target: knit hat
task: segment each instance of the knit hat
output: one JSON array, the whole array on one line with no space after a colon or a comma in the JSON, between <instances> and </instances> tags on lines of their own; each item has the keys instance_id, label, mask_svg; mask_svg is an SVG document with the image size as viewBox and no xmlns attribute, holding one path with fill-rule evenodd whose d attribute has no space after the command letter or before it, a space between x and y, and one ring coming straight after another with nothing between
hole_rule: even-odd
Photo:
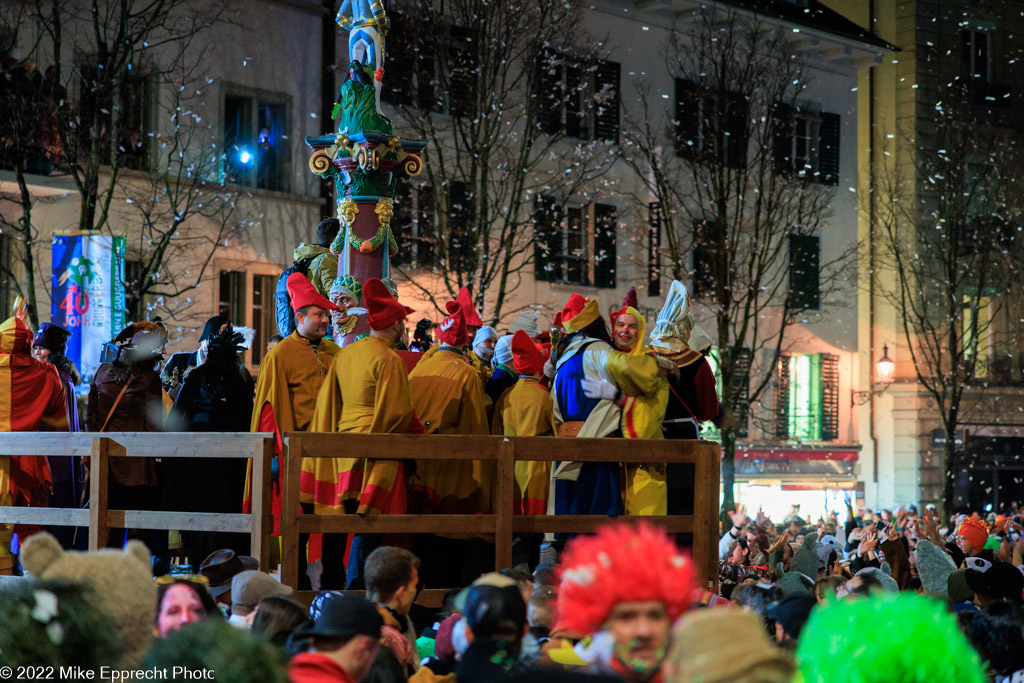
<instances>
[{"instance_id":1,"label":"knit hat","mask_svg":"<svg viewBox=\"0 0 1024 683\"><path fill-rule=\"evenodd\" d=\"M473 339L472 346L477 355L488 362L493 354L493 348L482 347L482 351L477 349L485 342L491 339L497 341L498 336L496 331L493 327L487 326L482 326L477 332Z\"/></svg>"},{"instance_id":2,"label":"knit hat","mask_svg":"<svg viewBox=\"0 0 1024 683\"><path fill-rule=\"evenodd\" d=\"M460 347L465 346L468 341L468 333L465 319L464 310L457 302L447 302L446 307L449 314L437 327L437 337L440 342L451 346Z\"/></svg>"},{"instance_id":3,"label":"knit hat","mask_svg":"<svg viewBox=\"0 0 1024 683\"><path fill-rule=\"evenodd\" d=\"M43 323L40 329L34 336L32 346L45 348L58 355L64 355L66 351L66 344L72 333L52 323Z\"/></svg>"},{"instance_id":4,"label":"knit hat","mask_svg":"<svg viewBox=\"0 0 1024 683\"><path fill-rule=\"evenodd\" d=\"M539 345L531 339L526 331L520 330L513 335L511 346L514 368L520 376L535 376L540 375L549 354Z\"/></svg>"},{"instance_id":5,"label":"knit hat","mask_svg":"<svg viewBox=\"0 0 1024 683\"><path fill-rule=\"evenodd\" d=\"M362 292L362 286L357 278L349 274L341 274L333 282L329 294L334 294L337 290L349 296L358 306Z\"/></svg>"},{"instance_id":6,"label":"knit hat","mask_svg":"<svg viewBox=\"0 0 1024 683\"><path fill-rule=\"evenodd\" d=\"M965 539L978 551L982 550L989 537L987 525L982 520L968 516L960 525L957 530L956 535Z\"/></svg>"},{"instance_id":7,"label":"knit hat","mask_svg":"<svg viewBox=\"0 0 1024 683\"><path fill-rule=\"evenodd\" d=\"M1004 530L1007 518L1003 515L996 515L994 522L994 528L1000 531Z\"/></svg>"},{"instance_id":8,"label":"knit hat","mask_svg":"<svg viewBox=\"0 0 1024 683\"><path fill-rule=\"evenodd\" d=\"M367 322L372 330L382 330L413 313L413 309L399 303L391 294L383 282L376 278L371 278L366 281L363 290L365 304L368 311Z\"/></svg>"},{"instance_id":9,"label":"knit hat","mask_svg":"<svg viewBox=\"0 0 1024 683\"><path fill-rule=\"evenodd\" d=\"M638 304L636 288L631 286L625 297L622 308L616 311L610 313L610 321L613 328L618 317L623 314L628 312L628 309L638 309Z\"/></svg>"},{"instance_id":10,"label":"knit hat","mask_svg":"<svg viewBox=\"0 0 1024 683\"><path fill-rule=\"evenodd\" d=\"M514 355L511 346L514 335L510 334L499 338L495 345L494 354L492 361L492 365L504 365L507 367L513 367L514 359Z\"/></svg>"},{"instance_id":11,"label":"knit hat","mask_svg":"<svg viewBox=\"0 0 1024 683\"><path fill-rule=\"evenodd\" d=\"M317 291L306 276L297 272L289 275L286 284L292 309L296 312L307 306L314 305L329 311L338 310L337 306L331 302Z\"/></svg>"},{"instance_id":12,"label":"knit hat","mask_svg":"<svg viewBox=\"0 0 1024 683\"><path fill-rule=\"evenodd\" d=\"M956 566L952 559L949 555L929 541L925 540L919 540L915 552L915 559L924 592L930 595L947 596L947 581L950 574L956 570Z\"/></svg>"},{"instance_id":13,"label":"knit hat","mask_svg":"<svg viewBox=\"0 0 1024 683\"><path fill-rule=\"evenodd\" d=\"M463 311L466 326L476 328L483 326L483 322L479 314L474 307L471 296L467 287L463 286L460 289L456 298L456 303L460 305Z\"/></svg>"},{"instance_id":14,"label":"knit hat","mask_svg":"<svg viewBox=\"0 0 1024 683\"><path fill-rule=\"evenodd\" d=\"M577 332L586 327L600 318L600 309L597 301L588 299L577 293L573 293L561 312L561 323L567 333Z\"/></svg>"},{"instance_id":15,"label":"knit hat","mask_svg":"<svg viewBox=\"0 0 1024 683\"><path fill-rule=\"evenodd\" d=\"M600 630L614 607L622 602L659 601L665 605L670 619L675 620L691 606L697 587L695 567L663 530L642 521L634 525L621 522L614 522L601 528L593 536L579 536L569 541L563 555L558 595L556 628L577 631L587 634Z\"/></svg>"},{"instance_id":16,"label":"knit hat","mask_svg":"<svg viewBox=\"0 0 1024 683\"><path fill-rule=\"evenodd\" d=\"M678 683L732 683L736 681L756 680L760 683L788 683L791 679L795 666L792 656L770 641L758 616L750 612L732 609L698 609L685 614L673 629L670 649L666 658L674 670L672 680Z\"/></svg>"},{"instance_id":17,"label":"knit hat","mask_svg":"<svg viewBox=\"0 0 1024 683\"><path fill-rule=\"evenodd\" d=\"M947 595L953 604L972 601L974 597L974 591L969 587L966 577L967 569L958 569L947 575Z\"/></svg>"},{"instance_id":18,"label":"knit hat","mask_svg":"<svg viewBox=\"0 0 1024 683\"><path fill-rule=\"evenodd\" d=\"M683 347L688 345L687 340L686 327L691 325L689 299L685 286L677 280L673 280L662 308L659 312L650 334L651 344L677 352L681 351Z\"/></svg>"},{"instance_id":19,"label":"knit hat","mask_svg":"<svg viewBox=\"0 0 1024 683\"><path fill-rule=\"evenodd\" d=\"M528 333L532 337L540 333L539 318L539 312L530 308L519 313L513 320L509 328L509 334L513 334L518 330L522 330Z\"/></svg>"},{"instance_id":20,"label":"knit hat","mask_svg":"<svg viewBox=\"0 0 1024 683\"><path fill-rule=\"evenodd\" d=\"M798 638L801 631L809 617L813 608L817 605L817 600L813 594L798 591L789 594L779 600L768 605L766 612L767 617L781 623L787 634L794 639Z\"/></svg>"},{"instance_id":21,"label":"knit hat","mask_svg":"<svg viewBox=\"0 0 1024 683\"><path fill-rule=\"evenodd\" d=\"M899 585L891 576L891 566L886 562L883 561L880 568L872 567L867 567L856 572L855 576L866 575L870 574L877 578L881 584L884 591L894 593L899 593Z\"/></svg>"}]
</instances>

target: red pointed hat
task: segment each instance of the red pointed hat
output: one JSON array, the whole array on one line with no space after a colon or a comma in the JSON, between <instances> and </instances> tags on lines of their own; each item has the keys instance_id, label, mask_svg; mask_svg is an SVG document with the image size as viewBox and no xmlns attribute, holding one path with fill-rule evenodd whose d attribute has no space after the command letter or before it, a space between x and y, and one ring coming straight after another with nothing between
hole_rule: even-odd
<instances>
[{"instance_id":1,"label":"red pointed hat","mask_svg":"<svg viewBox=\"0 0 1024 683\"><path fill-rule=\"evenodd\" d=\"M620 310L612 312L610 315L610 320L613 328L618 317L622 314L627 312L627 309L632 308L638 311L638 301L635 287L631 287L628 292L624 300L623 306Z\"/></svg>"},{"instance_id":2,"label":"red pointed hat","mask_svg":"<svg viewBox=\"0 0 1024 683\"><path fill-rule=\"evenodd\" d=\"M338 310L338 307L318 292L306 276L297 272L289 275L286 284L293 311L297 311L305 306L314 305L329 311Z\"/></svg>"},{"instance_id":3,"label":"red pointed hat","mask_svg":"<svg viewBox=\"0 0 1024 683\"><path fill-rule=\"evenodd\" d=\"M399 303L393 296L381 280L377 278L369 278L363 286L363 299L368 311L367 322L372 330L382 330L413 313L415 310Z\"/></svg>"},{"instance_id":4,"label":"red pointed hat","mask_svg":"<svg viewBox=\"0 0 1024 683\"><path fill-rule=\"evenodd\" d=\"M561 313L561 324L568 334L579 331L600 318L600 309L596 300L589 300L577 293L573 293L566 304Z\"/></svg>"},{"instance_id":5,"label":"red pointed hat","mask_svg":"<svg viewBox=\"0 0 1024 683\"><path fill-rule=\"evenodd\" d=\"M456 301L462 308L465 319L465 323L467 327L474 327L478 328L483 326L483 322L473 305L470 293L467 287L463 286L459 291L457 296Z\"/></svg>"},{"instance_id":6,"label":"red pointed hat","mask_svg":"<svg viewBox=\"0 0 1024 683\"><path fill-rule=\"evenodd\" d=\"M535 342L525 331L518 330L514 333L511 345L513 357L513 366L517 373L523 376L533 376L540 375L543 370L544 364L550 352Z\"/></svg>"},{"instance_id":7,"label":"red pointed hat","mask_svg":"<svg viewBox=\"0 0 1024 683\"><path fill-rule=\"evenodd\" d=\"M439 325L437 329L437 335L439 342L452 346L460 347L465 346L468 342L468 332L465 319L464 308L455 302L447 302L446 309L450 315L443 320Z\"/></svg>"}]
</instances>

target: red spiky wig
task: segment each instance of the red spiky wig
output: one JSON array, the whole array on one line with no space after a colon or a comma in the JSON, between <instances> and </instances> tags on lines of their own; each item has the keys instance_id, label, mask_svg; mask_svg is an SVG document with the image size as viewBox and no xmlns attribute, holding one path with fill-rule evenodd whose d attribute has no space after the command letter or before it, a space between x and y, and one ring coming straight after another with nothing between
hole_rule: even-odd
<instances>
[{"instance_id":1,"label":"red spiky wig","mask_svg":"<svg viewBox=\"0 0 1024 683\"><path fill-rule=\"evenodd\" d=\"M665 603L670 617L673 621L690 607L697 587L695 568L689 557L683 554L665 532L645 522L630 524L619 522L603 527L595 536L580 536L569 542L563 556L557 605L557 624L559 629L589 634L600 630L615 605L625 602L656 600Z\"/></svg>"}]
</instances>

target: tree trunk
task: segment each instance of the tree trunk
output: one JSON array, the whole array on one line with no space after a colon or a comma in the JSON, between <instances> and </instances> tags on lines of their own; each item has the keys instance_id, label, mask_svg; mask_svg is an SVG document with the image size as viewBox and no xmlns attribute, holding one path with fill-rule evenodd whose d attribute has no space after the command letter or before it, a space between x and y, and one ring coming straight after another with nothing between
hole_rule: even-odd
<instances>
[{"instance_id":1,"label":"tree trunk","mask_svg":"<svg viewBox=\"0 0 1024 683\"><path fill-rule=\"evenodd\" d=\"M724 520L728 520L728 513L734 509L735 503L734 487L735 481L735 462L736 434L732 427L721 430L721 480L723 492L722 507L722 515Z\"/></svg>"},{"instance_id":2,"label":"tree trunk","mask_svg":"<svg viewBox=\"0 0 1024 683\"><path fill-rule=\"evenodd\" d=\"M21 289L26 303L26 311L33 329L38 330L40 326L38 306L35 283L34 262L34 250L35 246L32 234L32 224L31 219L32 201L20 162L14 166L20 194L20 204L23 212L20 219L21 227L21 261L24 280L24 285Z\"/></svg>"}]
</instances>

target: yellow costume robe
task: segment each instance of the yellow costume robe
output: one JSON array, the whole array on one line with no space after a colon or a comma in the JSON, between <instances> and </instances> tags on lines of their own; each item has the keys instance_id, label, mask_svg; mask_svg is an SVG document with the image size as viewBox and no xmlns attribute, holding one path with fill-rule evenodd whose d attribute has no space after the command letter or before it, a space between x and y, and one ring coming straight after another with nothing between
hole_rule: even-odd
<instances>
[{"instance_id":1,"label":"yellow costume robe","mask_svg":"<svg viewBox=\"0 0 1024 683\"><path fill-rule=\"evenodd\" d=\"M318 395L312 429L319 432L406 433L413 416L412 398L405 363L383 339L369 335L347 346L336 356ZM406 495L404 474L399 460L337 458L331 461L335 473L335 507L317 505L317 513L341 512L340 508L347 500L358 500L357 514L405 513Z\"/></svg>"},{"instance_id":2,"label":"yellow costume robe","mask_svg":"<svg viewBox=\"0 0 1024 683\"><path fill-rule=\"evenodd\" d=\"M474 351L470 350L468 356L471 364L478 374L484 386L490 380L493 370L491 363L480 358Z\"/></svg>"},{"instance_id":3,"label":"yellow costume robe","mask_svg":"<svg viewBox=\"0 0 1024 683\"><path fill-rule=\"evenodd\" d=\"M554 436L553 410L549 390L539 384L538 379L530 377L522 377L517 383L503 393L495 407L496 417L500 408L501 418L504 436ZM515 479L516 487L515 514L540 515L547 513L551 461L516 461L515 466Z\"/></svg>"},{"instance_id":4,"label":"yellow costume robe","mask_svg":"<svg viewBox=\"0 0 1024 683\"><path fill-rule=\"evenodd\" d=\"M342 349L326 337L317 346L315 351L308 340L295 331L271 349L261 362L255 393L254 408L250 431L270 431L275 423L278 434L290 431L305 431L310 428L318 393L333 359ZM334 484L333 461L322 459L303 461L300 502L305 503L320 503L316 499L322 483ZM249 503L251 496L251 464L250 460L244 499Z\"/></svg>"},{"instance_id":5,"label":"yellow costume robe","mask_svg":"<svg viewBox=\"0 0 1024 683\"><path fill-rule=\"evenodd\" d=\"M667 486L664 465L652 464L627 464L626 469L626 485L624 499L626 515L665 515L667 511ZM663 439L661 427L667 406L670 391L667 379L659 377L658 392L653 396L628 396L622 410L621 430L624 438L645 439ZM642 343L646 333L645 319L636 308L628 307L625 312L635 317L638 324L638 341L629 354L635 356L653 356L653 351Z\"/></svg>"},{"instance_id":6,"label":"yellow costume robe","mask_svg":"<svg viewBox=\"0 0 1024 683\"><path fill-rule=\"evenodd\" d=\"M488 434L483 387L477 372L461 353L446 349L441 349L420 361L409 375L413 405L428 434ZM419 484L437 512L450 513L489 512L491 499L491 466L478 461L460 460L424 460L417 463Z\"/></svg>"}]
</instances>

